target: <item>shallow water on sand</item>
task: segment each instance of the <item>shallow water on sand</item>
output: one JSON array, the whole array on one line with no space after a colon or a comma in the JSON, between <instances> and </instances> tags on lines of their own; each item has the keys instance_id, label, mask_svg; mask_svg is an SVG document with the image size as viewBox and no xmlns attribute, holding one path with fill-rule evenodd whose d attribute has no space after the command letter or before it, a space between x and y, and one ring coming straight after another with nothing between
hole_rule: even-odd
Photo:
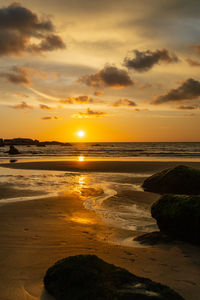
<instances>
[{"instance_id":1,"label":"shallow water on sand","mask_svg":"<svg viewBox=\"0 0 200 300\"><path fill-rule=\"evenodd\" d=\"M122 173L85 173L53 171L20 170L14 169L0 168L0 206L13 202L26 201L36 199L40 199L43 197L61 195L68 191L76 193L82 198L85 208L92 210L99 214L102 219L108 224L117 228L145 232L152 231L156 226L154 221L151 217L149 209L150 203L141 201L141 194L144 193L141 187L144 178L148 176L147 173ZM75 222L81 220L71 220Z\"/></svg>"}]
</instances>

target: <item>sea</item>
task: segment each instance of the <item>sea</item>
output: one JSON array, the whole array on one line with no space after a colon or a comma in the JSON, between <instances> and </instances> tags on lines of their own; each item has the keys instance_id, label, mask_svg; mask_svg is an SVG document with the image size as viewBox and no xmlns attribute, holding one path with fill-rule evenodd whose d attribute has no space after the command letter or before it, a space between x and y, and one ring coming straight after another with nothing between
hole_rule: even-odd
<instances>
[{"instance_id":1,"label":"sea","mask_svg":"<svg viewBox=\"0 0 200 300\"><path fill-rule=\"evenodd\" d=\"M75 193L82 198L85 208L94 211L101 217L103 221L119 230L125 230L140 233L147 233L158 229L155 220L151 217L150 208L154 198L153 194L150 201L147 194L143 191L142 184L145 178L152 175L152 172L110 173L92 172L76 172L14 169L0 167L0 207L15 202L37 200L45 197L62 196L68 191ZM49 146L43 147L29 146L16 146L21 154L19 155L10 157L7 152L10 148L7 146L0 148L0 163L2 164L11 161L12 163L28 161L49 160L90 160L149 161L175 161L188 162L186 161L200 162L200 142L190 143L152 143L73 143L69 146ZM3 192L11 188L13 192L8 196ZM118 241L112 241L120 244L127 243L128 239ZM145 202L141 199L147 199Z\"/></svg>"},{"instance_id":2,"label":"sea","mask_svg":"<svg viewBox=\"0 0 200 300\"><path fill-rule=\"evenodd\" d=\"M126 159L130 160L143 158L142 159L150 158L159 159L169 158L172 159L182 158L184 159L188 158L190 159L200 158L200 142L125 142L116 143L71 143L67 146L59 146L51 145L43 147L33 146L16 146L21 153L21 154L17 156L18 159L25 158L35 158L33 159L42 158L51 158L66 157L69 159L73 159L79 156L83 156L88 158L115 159ZM4 147L0 147L0 161L11 157L6 153L9 149L9 145Z\"/></svg>"}]
</instances>

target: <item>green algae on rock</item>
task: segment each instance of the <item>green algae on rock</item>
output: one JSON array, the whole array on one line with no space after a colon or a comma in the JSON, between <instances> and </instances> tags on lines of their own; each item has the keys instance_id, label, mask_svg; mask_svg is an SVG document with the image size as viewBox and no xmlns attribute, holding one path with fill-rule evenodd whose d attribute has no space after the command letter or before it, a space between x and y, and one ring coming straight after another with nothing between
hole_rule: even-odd
<instances>
[{"instance_id":1,"label":"green algae on rock","mask_svg":"<svg viewBox=\"0 0 200 300\"><path fill-rule=\"evenodd\" d=\"M200 196L177 195L173 195L164 195L157 201L152 205L151 210L152 217L156 219L160 231L178 239L200 245Z\"/></svg>"}]
</instances>

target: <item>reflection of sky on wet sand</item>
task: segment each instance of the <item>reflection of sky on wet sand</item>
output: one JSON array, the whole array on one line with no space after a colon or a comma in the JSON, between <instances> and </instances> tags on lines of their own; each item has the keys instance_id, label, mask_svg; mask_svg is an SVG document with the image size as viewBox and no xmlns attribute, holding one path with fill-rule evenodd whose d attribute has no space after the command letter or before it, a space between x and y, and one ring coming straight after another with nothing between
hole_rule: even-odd
<instances>
[{"instance_id":1,"label":"reflection of sky on wet sand","mask_svg":"<svg viewBox=\"0 0 200 300\"><path fill-rule=\"evenodd\" d=\"M74 215L68 219L71 221L76 223L85 224L89 224L87 225L91 224L94 224L94 220L93 219L79 216Z\"/></svg>"},{"instance_id":2,"label":"reflection of sky on wet sand","mask_svg":"<svg viewBox=\"0 0 200 300\"><path fill-rule=\"evenodd\" d=\"M68 196L73 195L78 197L82 202L84 207L90 212L91 210L98 214L105 222L110 224L115 227L134 230L137 228L146 232L154 223L152 220L149 210L144 210L139 201L137 201L137 195L133 194L136 191L142 191L140 185L146 175L141 173L129 173L125 174L111 173L97 173L93 172L83 173L56 171L21 170L13 169L0 168L0 186L5 186L20 190L46 191L48 197L55 196ZM72 222L83 224L93 224L92 217L87 214L83 216L74 214L70 216ZM18 197L19 198L6 199L5 203L30 200L35 199L35 196L29 197ZM3 206L4 200L0 200L0 201Z\"/></svg>"}]
</instances>

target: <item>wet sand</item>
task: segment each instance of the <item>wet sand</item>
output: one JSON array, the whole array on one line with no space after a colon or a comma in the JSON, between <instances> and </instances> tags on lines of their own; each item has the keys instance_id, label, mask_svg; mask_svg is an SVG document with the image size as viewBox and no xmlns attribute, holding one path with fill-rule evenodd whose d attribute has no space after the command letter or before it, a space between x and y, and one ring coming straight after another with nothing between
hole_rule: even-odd
<instances>
[{"instance_id":1,"label":"wet sand","mask_svg":"<svg viewBox=\"0 0 200 300\"><path fill-rule=\"evenodd\" d=\"M6 167L16 169L44 170L65 171L70 171L77 172L75 171L94 172L118 172L122 173L122 172L126 173L131 172L146 172L146 173L159 171L161 170L179 165L184 165L196 167L200 168L200 162L194 162L172 161L66 161L46 161L26 162L11 164L13 163L6 163L0 164L0 167Z\"/></svg>"},{"instance_id":2,"label":"wet sand","mask_svg":"<svg viewBox=\"0 0 200 300\"><path fill-rule=\"evenodd\" d=\"M132 246L121 246L120 243L108 242L109 241L119 241L131 236L132 232L125 230L120 230L104 223L96 213L83 207L83 202L78 193L68 192L62 196L9 204L0 207L0 294L0 300L51 300L45 295L41 296L43 286L42 282L46 269L59 259L63 258L70 255L83 254L95 254L108 262L118 265L125 268L139 276L147 277L153 280L167 285L175 290L179 293L187 300L197 300L200 294L200 252L198 247L183 243L175 243L166 245L154 246L142 246L133 242ZM161 168L160 164L152 167L155 168ZM53 168L52 161L48 165ZM37 162L35 167L38 168Z\"/></svg>"}]
</instances>

